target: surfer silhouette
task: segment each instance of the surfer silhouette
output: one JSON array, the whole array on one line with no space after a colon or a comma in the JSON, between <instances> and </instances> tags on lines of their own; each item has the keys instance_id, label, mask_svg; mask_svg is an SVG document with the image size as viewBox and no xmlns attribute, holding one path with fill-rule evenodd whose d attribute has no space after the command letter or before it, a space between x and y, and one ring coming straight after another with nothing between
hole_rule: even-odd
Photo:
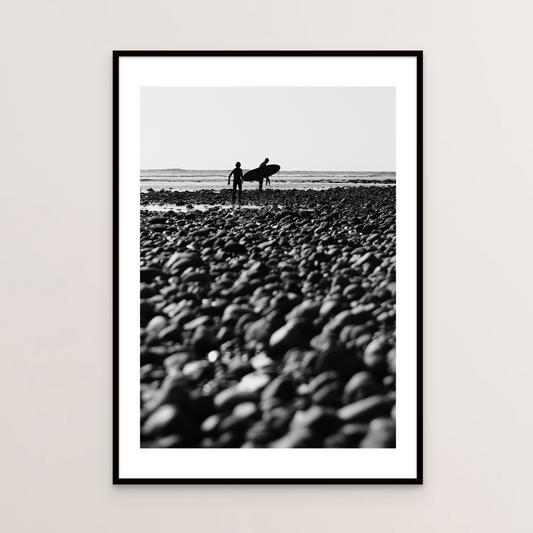
<instances>
[{"instance_id":1,"label":"surfer silhouette","mask_svg":"<svg viewBox=\"0 0 533 533\"><path fill-rule=\"evenodd\" d=\"M263 174L259 179L259 191L263 191L263 180L266 180L266 184L270 186L270 180L266 172L266 167L269 161L269 158L265 158L265 160L260 164L259 168L263 168Z\"/></svg>"},{"instance_id":2,"label":"surfer silhouette","mask_svg":"<svg viewBox=\"0 0 533 533\"><path fill-rule=\"evenodd\" d=\"M232 200L232 204L236 203L235 202L235 197L237 186L239 190L239 204L241 203L242 191L242 181L243 174L240 162L236 162L235 167L231 172L228 177L228 185L229 187L231 177L233 174L233 185Z\"/></svg>"}]
</instances>

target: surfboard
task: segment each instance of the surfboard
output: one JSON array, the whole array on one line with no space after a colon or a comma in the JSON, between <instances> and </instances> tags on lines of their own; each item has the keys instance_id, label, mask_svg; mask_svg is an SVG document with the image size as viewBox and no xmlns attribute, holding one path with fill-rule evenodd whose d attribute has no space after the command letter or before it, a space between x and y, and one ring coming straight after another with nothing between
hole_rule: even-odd
<instances>
[{"instance_id":1,"label":"surfboard","mask_svg":"<svg viewBox=\"0 0 533 533\"><path fill-rule=\"evenodd\" d=\"M272 164L274 165L267 165L264 167L259 167L255 169L251 170L247 172L243 175L243 181L249 182L252 181L259 181L260 177L265 175L265 170L267 177L271 176L279 171L281 167L278 165Z\"/></svg>"}]
</instances>

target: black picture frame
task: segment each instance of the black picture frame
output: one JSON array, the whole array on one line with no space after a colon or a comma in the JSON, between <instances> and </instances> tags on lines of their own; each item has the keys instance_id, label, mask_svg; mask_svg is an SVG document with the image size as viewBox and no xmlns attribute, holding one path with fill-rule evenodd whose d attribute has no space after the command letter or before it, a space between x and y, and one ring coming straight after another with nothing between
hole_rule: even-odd
<instances>
[{"instance_id":1,"label":"black picture frame","mask_svg":"<svg viewBox=\"0 0 533 533\"><path fill-rule=\"evenodd\" d=\"M423 485L423 72L423 51L223 51L113 51L113 468L112 481L114 485L124 485L141 484L145 485L194 484L228 485L259 484L267 485L284 484L299 485L303 484L324 485ZM347 56L366 57L410 57L416 59L416 177L417 185L416 200L417 218L416 227L417 303L416 334L417 349L416 360L416 478L356 478L280 479L204 478L124 478L119 475L119 378L120 374L119 361L119 245L120 241L119 212L119 141L120 137L119 124L119 63L121 58L136 57L176 57L174 56L195 57L341 57Z\"/></svg>"}]
</instances>

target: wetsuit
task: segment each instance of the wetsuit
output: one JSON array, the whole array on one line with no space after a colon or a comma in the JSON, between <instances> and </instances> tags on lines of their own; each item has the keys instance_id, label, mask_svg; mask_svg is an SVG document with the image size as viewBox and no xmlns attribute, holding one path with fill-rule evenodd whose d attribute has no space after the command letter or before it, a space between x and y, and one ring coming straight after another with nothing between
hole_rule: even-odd
<instances>
[{"instance_id":1,"label":"wetsuit","mask_svg":"<svg viewBox=\"0 0 533 533\"><path fill-rule=\"evenodd\" d=\"M270 185L270 181L266 173L266 167L268 163L268 159L265 159L265 161L263 161L259 167L263 169L263 174L259 179L259 191L263 191L263 180L266 180L268 185L269 183Z\"/></svg>"},{"instance_id":2,"label":"wetsuit","mask_svg":"<svg viewBox=\"0 0 533 533\"><path fill-rule=\"evenodd\" d=\"M236 202L235 201L235 197L237 186L239 190L239 203L241 202L242 192L242 181L243 173L241 167L236 167L230 174L228 178L228 184L231 177L233 174L233 182L232 203Z\"/></svg>"}]
</instances>

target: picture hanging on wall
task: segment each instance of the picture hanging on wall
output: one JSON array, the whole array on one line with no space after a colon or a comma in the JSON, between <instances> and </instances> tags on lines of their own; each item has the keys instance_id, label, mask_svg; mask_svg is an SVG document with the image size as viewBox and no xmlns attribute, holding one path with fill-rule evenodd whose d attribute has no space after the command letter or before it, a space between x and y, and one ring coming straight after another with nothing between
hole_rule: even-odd
<instances>
[{"instance_id":1,"label":"picture hanging on wall","mask_svg":"<svg viewBox=\"0 0 533 533\"><path fill-rule=\"evenodd\" d=\"M116 51L113 58L114 196L114 484L268 484L422 484L422 51L309 52L172 52Z\"/></svg>"}]
</instances>

